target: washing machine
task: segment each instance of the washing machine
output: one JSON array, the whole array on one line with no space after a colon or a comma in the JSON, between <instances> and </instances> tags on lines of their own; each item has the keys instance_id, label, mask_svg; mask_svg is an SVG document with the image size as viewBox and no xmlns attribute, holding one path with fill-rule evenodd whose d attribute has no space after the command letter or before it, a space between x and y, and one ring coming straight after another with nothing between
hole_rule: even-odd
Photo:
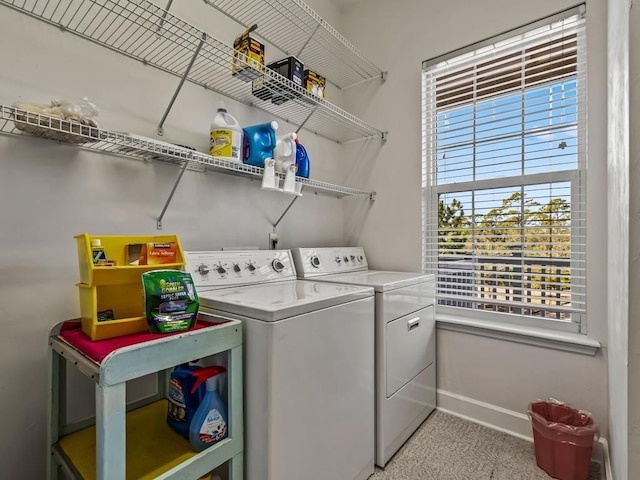
<instances>
[{"instance_id":1,"label":"washing machine","mask_svg":"<svg viewBox=\"0 0 640 480\"><path fill-rule=\"evenodd\" d=\"M290 250L261 251L235 251L185 252L187 271L192 275L200 301L200 311L220 317L241 320L243 326L244 376L245 478L252 480L338 480L365 479L374 472L375 436L374 384L374 290L370 287L298 280Z\"/></svg>"},{"instance_id":2,"label":"washing machine","mask_svg":"<svg viewBox=\"0 0 640 480\"><path fill-rule=\"evenodd\" d=\"M292 249L295 265L300 279L371 287L375 290L376 410L376 464L382 468L436 407L436 351L434 310L435 276L417 273L369 270L363 247L342 247L338 248L304 248Z\"/></svg>"}]
</instances>

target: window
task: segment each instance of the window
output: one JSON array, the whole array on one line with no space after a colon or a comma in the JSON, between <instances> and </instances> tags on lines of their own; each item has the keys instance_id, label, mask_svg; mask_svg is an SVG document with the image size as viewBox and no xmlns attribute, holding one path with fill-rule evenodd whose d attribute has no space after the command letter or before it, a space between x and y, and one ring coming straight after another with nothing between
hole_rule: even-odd
<instances>
[{"instance_id":1,"label":"window","mask_svg":"<svg viewBox=\"0 0 640 480\"><path fill-rule=\"evenodd\" d=\"M455 315L547 327L576 332L580 330L585 309L586 253L585 191L586 185L586 84L584 7L582 6L462 50L423 63L423 260L425 272L437 274L437 311Z\"/></svg>"}]
</instances>

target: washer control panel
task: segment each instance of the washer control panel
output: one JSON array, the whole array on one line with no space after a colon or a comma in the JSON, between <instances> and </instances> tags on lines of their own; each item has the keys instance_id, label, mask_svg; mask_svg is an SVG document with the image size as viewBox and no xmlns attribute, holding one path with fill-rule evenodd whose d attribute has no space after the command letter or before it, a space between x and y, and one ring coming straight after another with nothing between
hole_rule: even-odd
<instances>
[{"instance_id":1,"label":"washer control panel","mask_svg":"<svg viewBox=\"0 0 640 480\"><path fill-rule=\"evenodd\" d=\"M296 272L290 250L249 250L245 251L185 251L186 271L191 274L196 287L218 287L238 285L244 285L289 279L296 279Z\"/></svg>"},{"instance_id":2,"label":"washer control panel","mask_svg":"<svg viewBox=\"0 0 640 480\"><path fill-rule=\"evenodd\" d=\"M342 273L361 271L368 269L368 264L362 247L336 247L334 248L302 248L292 249L292 253L296 269L301 277L308 277L321 274Z\"/></svg>"}]
</instances>

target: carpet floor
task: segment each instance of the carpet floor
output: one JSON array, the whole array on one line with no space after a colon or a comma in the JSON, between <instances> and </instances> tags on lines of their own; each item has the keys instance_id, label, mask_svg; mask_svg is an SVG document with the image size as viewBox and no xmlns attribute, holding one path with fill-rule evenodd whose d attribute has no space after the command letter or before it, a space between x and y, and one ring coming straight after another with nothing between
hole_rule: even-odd
<instances>
[{"instance_id":1,"label":"carpet floor","mask_svg":"<svg viewBox=\"0 0 640 480\"><path fill-rule=\"evenodd\" d=\"M383 469L376 468L374 475L368 480L540 480L546 480L552 478L536 465L534 447L533 443L488 428L439 411L436 411L429 417ZM591 462L588 480L604 480L599 463Z\"/></svg>"}]
</instances>

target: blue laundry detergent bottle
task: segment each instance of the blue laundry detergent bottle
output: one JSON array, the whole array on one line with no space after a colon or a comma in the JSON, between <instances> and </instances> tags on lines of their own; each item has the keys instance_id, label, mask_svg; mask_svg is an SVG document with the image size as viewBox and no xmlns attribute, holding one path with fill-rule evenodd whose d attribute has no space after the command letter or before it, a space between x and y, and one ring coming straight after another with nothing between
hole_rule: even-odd
<instances>
[{"instance_id":1,"label":"blue laundry detergent bottle","mask_svg":"<svg viewBox=\"0 0 640 480\"><path fill-rule=\"evenodd\" d=\"M266 159L274 157L274 149L277 143L276 134L279 124L275 121L251 126L243 128L243 163L259 167L264 167Z\"/></svg>"},{"instance_id":2,"label":"blue laundry detergent bottle","mask_svg":"<svg viewBox=\"0 0 640 480\"><path fill-rule=\"evenodd\" d=\"M191 422L189 428L189 439L192 449L199 452L213 445L228 436L227 408L220 397L217 390L218 376L222 373L226 372L226 368L221 366L203 367L191 373L197 379L191 391L195 393L198 387L204 382L206 382L206 393Z\"/></svg>"},{"instance_id":3,"label":"blue laundry detergent bottle","mask_svg":"<svg viewBox=\"0 0 640 480\"><path fill-rule=\"evenodd\" d=\"M176 367L170 376L168 392L168 403L167 422L170 427L185 438L189 439L189 426L192 419L205 395L205 385L201 384L192 392L197 380L193 373L203 368L197 365L182 364Z\"/></svg>"},{"instance_id":4,"label":"blue laundry detergent bottle","mask_svg":"<svg viewBox=\"0 0 640 480\"><path fill-rule=\"evenodd\" d=\"M309 159L306 150L303 145L299 143L298 139L296 139L296 164L297 168L296 175L297 176L305 178L309 178L309 173L310 169L309 164Z\"/></svg>"}]
</instances>

